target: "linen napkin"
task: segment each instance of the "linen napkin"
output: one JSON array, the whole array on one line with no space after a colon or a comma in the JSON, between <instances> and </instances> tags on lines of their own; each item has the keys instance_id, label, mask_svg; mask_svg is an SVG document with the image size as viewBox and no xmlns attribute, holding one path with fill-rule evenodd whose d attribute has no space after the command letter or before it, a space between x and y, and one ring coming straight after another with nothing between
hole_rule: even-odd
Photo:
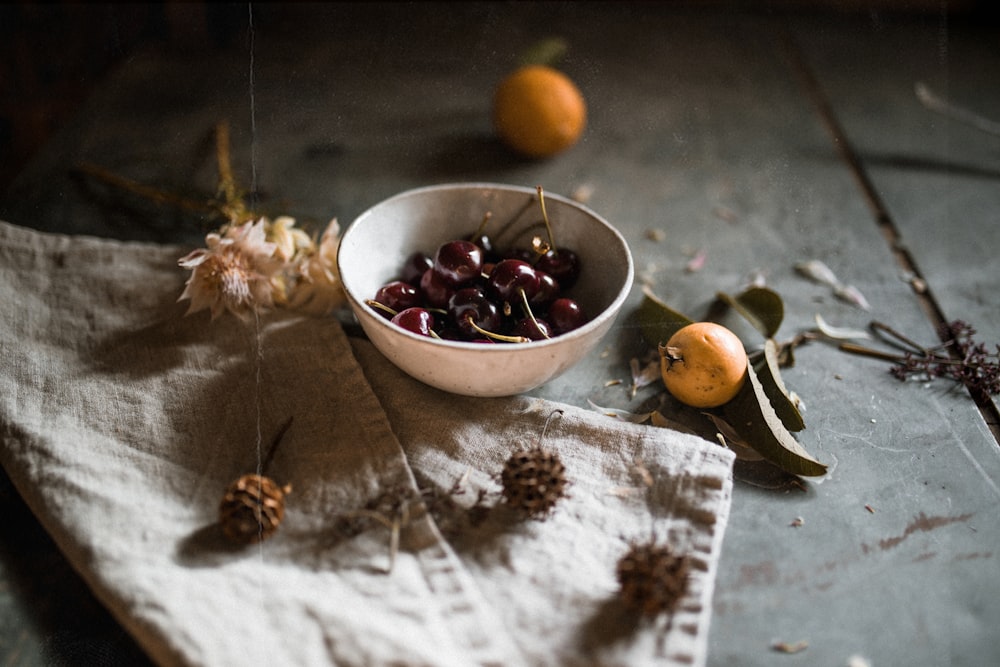
<instances>
[{"instance_id":1,"label":"linen napkin","mask_svg":"<svg viewBox=\"0 0 1000 667\"><path fill-rule=\"evenodd\" d=\"M671 431L617 421L593 411L524 396L490 399L460 397L423 386L391 365L366 341L352 341L370 384L379 398L423 489L460 489L458 512L443 513L440 525L491 605L501 613L504 626L530 664L583 665L704 664L715 574L730 505L732 452L698 438ZM688 554L692 567L686 592L665 628L640 622L617 600L616 564L632 544L653 542L671 545L676 554ZM545 520L526 520L497 506L500 472L512 452L537 446L559 454L570 482L569 497L560 500Z\"/></svg>"},{"instance_id":2,"label":"linen napkin","mask_svg":"<svg viewBox=\"0 0 1000 667\"><path fill-rule=\"evenodd\" d=\"M227 316L210 323L205 313L184 317L185 304L175 303L185 277L175 263L187 248L42 234L0 222L0 402L0 462L30 507L95 593L157 663L165 665L226 665L246 662L294 665L484 665L621 663L703 664L712 584L729 506L731 456L724 449L679 434L615 422L602 415L531 398L482 400L446 396L402 376L361 340L353 346L336 321L277 312L247 326ZM353 532L341 530L343 515L370 506L389 490L406 498L453 485L464 476L469 493L454 496L461 503L489 485L513 442L532 438L555 408L564 412L551 422L544 441L563 456L572 477L571 493L544 522L499 521L496 509L481 523L448 522L448 541L438 527L449 516L415 513L404 523L398 556L388 574L390 532L375 522ZM668 628L625 628L613 602L613 563L628 541L656 533L690 552L694 568L687 595ZM292 486L284 521L274 536L259 545L238 548L222 538L216 509L226 484L245 472L254 472L283 423L292 419L265 474ZM646 487L633 479L641 467L654 481Z\"/></svg>"}]
</instances>

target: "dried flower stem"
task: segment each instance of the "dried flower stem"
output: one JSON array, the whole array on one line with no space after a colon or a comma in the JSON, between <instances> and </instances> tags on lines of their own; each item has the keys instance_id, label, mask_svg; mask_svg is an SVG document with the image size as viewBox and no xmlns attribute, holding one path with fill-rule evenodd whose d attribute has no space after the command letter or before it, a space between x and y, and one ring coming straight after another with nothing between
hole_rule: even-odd
<instances>
[{"instance_id":1,"label":"dried flower stem","mask_svg":"<svg viewBox=\"0 0 1000 667\"><path fill-rule=\"evenodd\" d=\"M926 355L931 354L932 350L941 348L928 348L923 346L886 324L879 321L872 321L870 327L876 331L887 334L908 346L913 350L920 354Z\"/></svg>"},{"instance_id":2,"label":"dried flower stem","mask_svg":"<svg viewBox=\"0 0 1000 667\"><path fill-rule=\"evenodd\" d=\"M901 363L905 362L906 358L904 355L898 355L878 350L854 343L842 343L837 347L842 351L863 356L871 357L890 362Z\"/></svg>"},{"instance_id":3,"label":"dried flower stem","mask_svg":"<svg viewBox=\"0 0 1000 667\"><path fill-rule=\"evenodd\" d=\"M100 166L89 163L83 163L76 166L77 171L104 183L149 200L157 204L174 206L183 210L196 213L218 213L218 207L208 202L204 202L184 197L180 195L149 186L116 174Z\"/></svg>"},{"instance_id":4,"label":"dried flower stem","mask_svg":"<svg viewBox=\"0 0 1000 667\"><path fill-rule=\"evenodd\" d=\"M220 121L215 127L216 143L216 155L219 174L218 192L224 199L219 207L232 224L240 224L256 217L254 213L250 211L243 200L242 194L236 184L231 165L230 135L228 122Z\"/></svg>"}]
</instances>

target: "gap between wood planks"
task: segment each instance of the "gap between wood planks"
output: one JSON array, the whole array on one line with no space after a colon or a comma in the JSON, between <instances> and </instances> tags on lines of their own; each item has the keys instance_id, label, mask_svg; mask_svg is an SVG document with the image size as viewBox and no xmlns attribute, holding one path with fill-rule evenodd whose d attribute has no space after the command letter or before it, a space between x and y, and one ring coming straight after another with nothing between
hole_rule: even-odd
<instances>
[{"instance_id":1,"label":"gap between wood planks","mask_svg":"<svg viewBox=\"0 0 1000 667\"><path fill-rule=\"evenodd\" d=\"M792 66L801 79L811 100L816 106L823 124L832 137L836 149L851 171L874 217L875 222L886 241L898 265L909 274L915 276L924 287L920 290L914 287L915 281L911 281L911 288L925 314L941 338L941 343L946 343L944 332L948 321L929 284L920 271L914 258L904 245L898 228L871 180L861 160L853 148L817 78L807 63L804 54L787 30L783 35L783 41ZM967 388L996 442L1000 446L1000 411L988 393Z\"/></svg>"}]
</instances>

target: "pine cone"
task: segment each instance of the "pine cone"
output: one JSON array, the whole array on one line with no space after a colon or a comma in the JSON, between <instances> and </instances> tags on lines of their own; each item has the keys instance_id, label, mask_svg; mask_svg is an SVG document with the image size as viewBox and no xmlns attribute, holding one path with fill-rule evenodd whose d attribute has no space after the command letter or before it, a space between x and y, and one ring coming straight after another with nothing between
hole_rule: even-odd
<instances>
[{"instance_id":1,"label":"pine cone","mask_svg":"<svg viewBox=\"0 0 1000 667\"><path fill-rule=\"evenodd\" d=\"M566 495L568 481L565 475L565 468L557 454L537 447L516 452L508 459L501 473L502 493L506 503L529 517L541 518L550 513L558 500Z\"/></svg>"},{"instance_id":2,"label":"pine cone","mask_svg":"<svg viewBox=\"0 0 1000 667\"><path fill-rule=\"evenodd\" d=\"M633 544L628 553L617 564L617 578L620 585L620 598L625 606L636 611L644 616L651 617L663 612L671 613L686 590L689 571L689 561L687 556L676 556L668 545L659 545L652 541L644 544Z\"/></svg>"},{"instance_id":3,"label":"pine cone","mask_svg":"<svg viewBox=\"0 0 1000 667\"><path fill-rule=\"evenodd\" d=\"M285 503L283 498L292 490L289 485L281 487L270 478L255 474L246 474L230 484L226 490L219 507L219 521L226 536L234 541L249 544L260 542L270 537L276 531L284 516Z\"/></svg>"}]
</instances>

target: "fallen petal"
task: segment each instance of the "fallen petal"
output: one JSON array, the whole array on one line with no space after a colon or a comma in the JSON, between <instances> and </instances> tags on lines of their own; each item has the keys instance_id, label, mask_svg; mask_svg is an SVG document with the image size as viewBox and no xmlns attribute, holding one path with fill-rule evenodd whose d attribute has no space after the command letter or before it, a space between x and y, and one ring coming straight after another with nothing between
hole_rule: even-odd
<instances>
[{"instance_id":1,"label":"fallen petal","mask_svg":"<svg viewBox=\"0 0 1000 667\"><path fill-rule=\"evenodd\" d=\"M795 265L796 271L813 281L833 287L839 287L840 283L838 279L831 269L821 261L817 260L810 260L805 262L801 262Z\"/></svg>"},{"instance_id":2,"label":"fallen petal","mask_svg":"<svg viewBox=\"0 0 1000 667\"><path fill-rule=\"evenodd\" d=\"M864 330L844 327L836 327L828 324L820 314L815 314L815 322L820 333L829 338L840 340L872 339L871 333Z\"/></svg>"}]
</instances>

